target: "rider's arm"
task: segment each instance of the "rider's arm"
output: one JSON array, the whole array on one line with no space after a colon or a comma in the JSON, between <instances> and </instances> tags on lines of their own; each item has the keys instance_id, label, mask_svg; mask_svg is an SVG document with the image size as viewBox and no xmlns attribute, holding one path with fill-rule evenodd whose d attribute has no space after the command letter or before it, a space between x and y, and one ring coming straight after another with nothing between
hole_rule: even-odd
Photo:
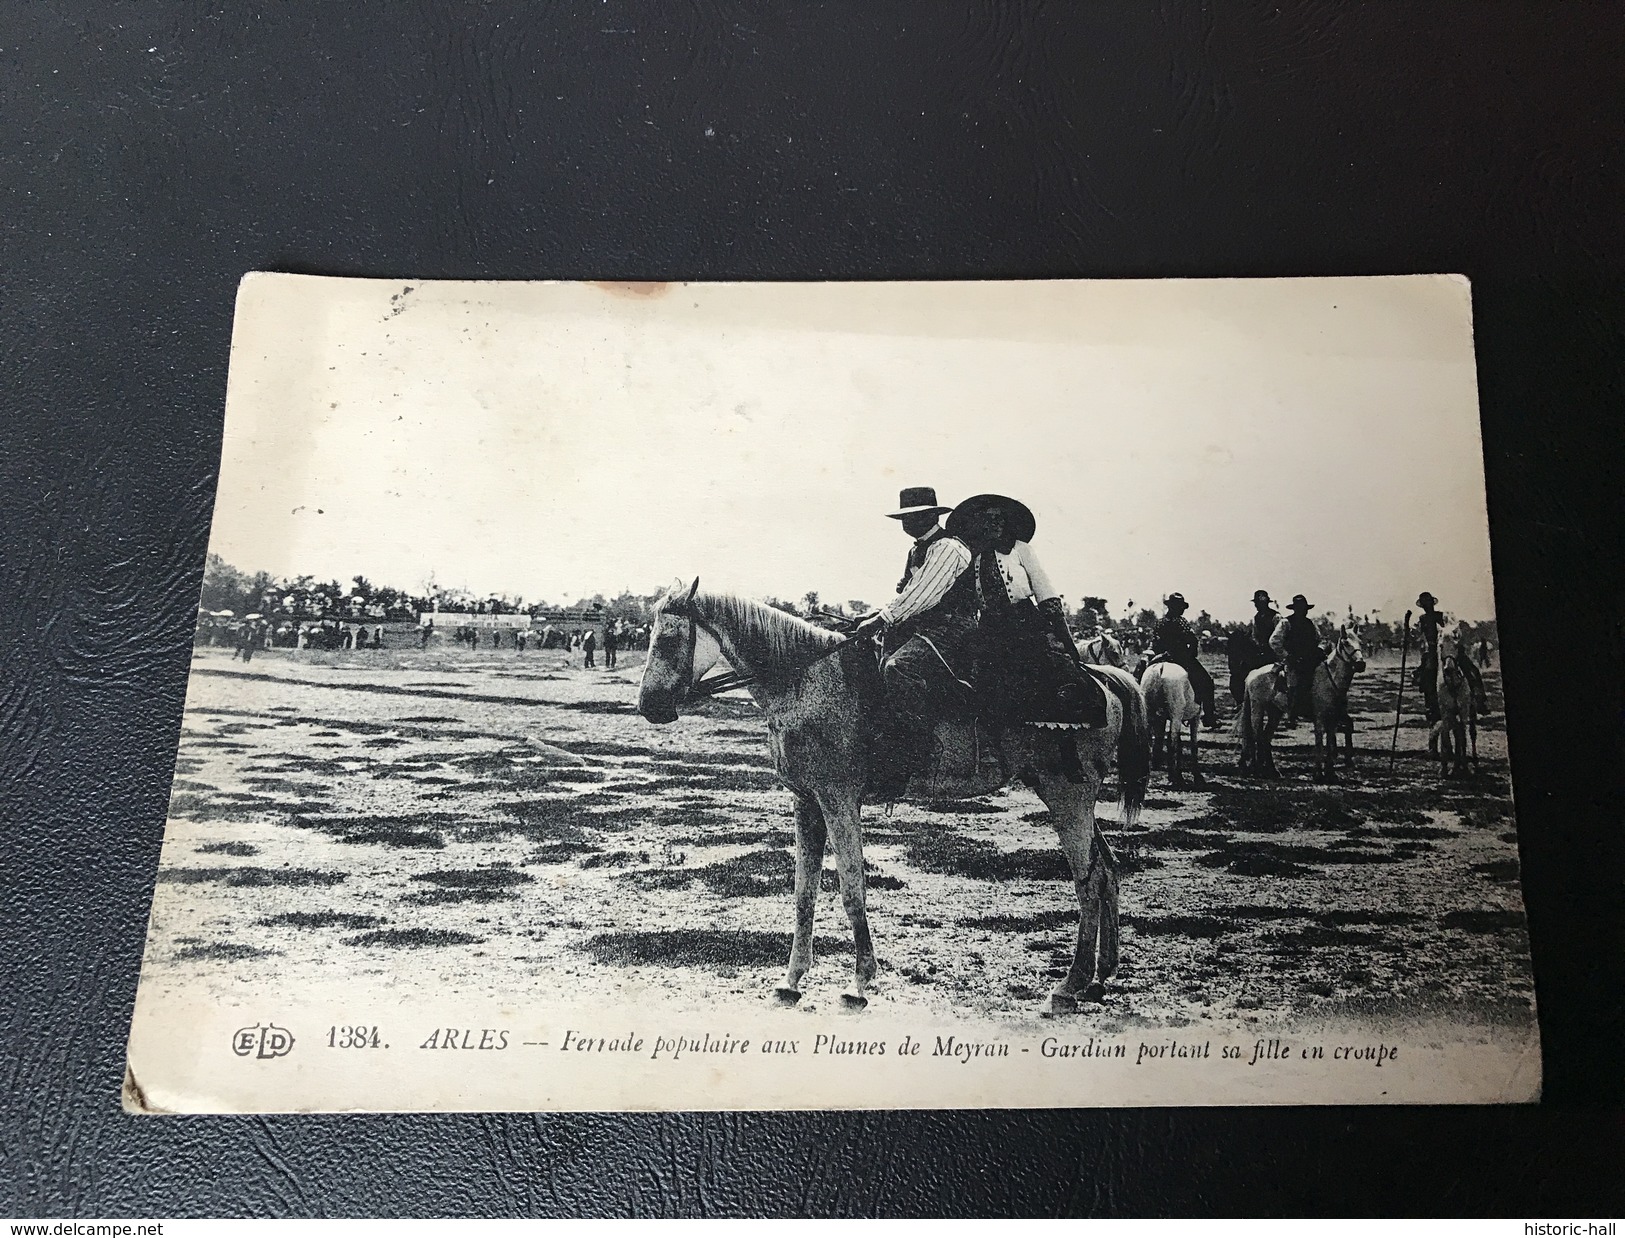
<instances>
[{"instance_id":1,"label":"rider's arm","mask_svg":"<svg viewBox=\"0 0 1625 1238\"><path fill-rule=\"evenodd\" d=\"M1013 550L1013 556L1020 562L1026 573L1033 592L1035 602L1041 603L1060 596L1028 542L1016 542Z\"/></svg>"},{"instance_id":2,"label":"rider's arm","mask_svg":"<svg viewBox=\"0 0 1625 1238\"><path fill-rule=\"evenodd\" d=\"M907 587L882 609L881 616L890 627L903 623L934 607L945 595L970 562L970 553L963 543L952 537L944 537L931 544L924 562L909 582Z\"/></svg>"}]
</instances>

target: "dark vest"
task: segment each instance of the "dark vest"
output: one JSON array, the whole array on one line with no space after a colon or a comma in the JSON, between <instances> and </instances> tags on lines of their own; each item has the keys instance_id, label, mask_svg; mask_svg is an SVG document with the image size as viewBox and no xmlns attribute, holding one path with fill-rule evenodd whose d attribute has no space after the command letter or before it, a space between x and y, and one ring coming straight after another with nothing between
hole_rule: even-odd
<instances>
[{"instance_id":1,"label":"dark vest","mask_svg":"<svg viewBox=\"0 0 1625 1238\"><path fill-rule=\"evenodd\" d=\"M1279 616L1272 612L1267 614L1259 614L1255 613L1251 624L1252 636L1256 643L1264 649L1269 649L1269 643L1277 625L1281 621Z\"/></svg>"},{"instance_id":2,"label":"dark vest","mask_svg":"<svg viewBox=\"0 0 1625 1238\"><path fill-rule=\"evenodd\" d=\"M905 626L912 630L923 630L929 633L933 628L946 624L956 628L975 623L977 604L974 570L967 568L958 577L945 595L934 607L913 619ZM918 542L910 549L905 564L905 572L898 588L900 593L923 565L931 546L937 541L950 535L939 527L932 534Z\"/></svg>"}]
</instances>

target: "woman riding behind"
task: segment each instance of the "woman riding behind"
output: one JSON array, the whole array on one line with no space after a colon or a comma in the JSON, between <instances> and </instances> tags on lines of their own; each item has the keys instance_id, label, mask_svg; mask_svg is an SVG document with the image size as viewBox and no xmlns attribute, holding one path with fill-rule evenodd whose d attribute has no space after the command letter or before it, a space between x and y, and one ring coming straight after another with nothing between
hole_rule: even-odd
<instances>
[{"instance_id":1,"label":"woman riding behind","mask_svg":"<svg viewBox=\"0 0 1625 1238\"><path fill-rule=\"evenodd\" d=\"M1027 720L1070 721L1098 727L1105 722L1103 697L1082 687L1081 660L1066 622L1065 605L1030 544L1037 523L1026 505L1001 495L980 495L963 501L946 520L946 531L970 547L983 635L978 678L1007 716ZM1086 716L1075 716L1082 707Z\"/></svg>"}]
</instances>

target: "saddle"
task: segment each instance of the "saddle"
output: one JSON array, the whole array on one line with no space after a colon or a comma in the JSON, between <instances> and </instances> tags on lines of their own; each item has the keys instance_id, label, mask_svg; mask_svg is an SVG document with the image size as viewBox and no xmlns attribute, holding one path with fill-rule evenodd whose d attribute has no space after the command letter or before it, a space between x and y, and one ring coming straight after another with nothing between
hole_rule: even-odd
<instances>
[{"instance_id":1,"label":"saddle","mask_svg":"<svg viewBox=\"0 0 1625 1238\"><path fill-rule=\"evenodd\" d=\"M963 799L992 793L1009 782L1011 771L1006 767L1001 740L1011 726L1029 726L1051 737L1051 757L1043 764L1051 772L1075 782L1084 780L1075 740L1081 731L1105 727L1108 718L1105 680L1096 668L1069 662L1072 674L1035 687L974 675L956 702L930 721L930 734L918 751L900 751L897 738L912 725L886 708L875 720L868 737L870 778L867 790L874 797L892 801L905 796L937 800Z\"/></svg>"}]
</instances>

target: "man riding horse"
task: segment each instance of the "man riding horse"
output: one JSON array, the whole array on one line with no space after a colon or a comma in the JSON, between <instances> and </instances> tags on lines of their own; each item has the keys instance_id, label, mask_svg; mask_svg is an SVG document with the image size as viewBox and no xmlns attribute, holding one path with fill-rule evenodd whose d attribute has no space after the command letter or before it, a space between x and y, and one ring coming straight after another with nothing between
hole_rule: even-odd
<instances>
[{"instance_id":1,"label":"man riding horse","mask_svg":"<svg viewBox=\"0 0 1625 1238\"><path fill-rule=\"evenodd\" d=\"M936 720L978 714L991 723L1050 720L1082 728L1106 724L1103 692L1087 681L1065 620L1064 605L1029 544L1036 522L1025 505L1000 495L980 495L951 510L938 504L933 487L910 487L900 493L900 509L890 514L914 540L895 599L857 624L855 636L886 634L889 651L882 665L882 678L896 726L881 738L886 761L881 781L894 792L923 764ZM946 529L938 517L952 511Z\"/></svg>"},{"instance_id":2,"label":"man riding horse","mask_svg":"<svg viewBox=\"0 0 1625 1238\"><path fill-rule=\"evenodd\" d=\"M967 662L976 627L975 579L966 572L973 558L968 547L941 527L940 516L953 510L938 504L933 487L911 487L901 490L899 509L889 514L913 540L895 598L884 607L862 618L853 631L857 637L885 634L890 649L882 665L883 683L896 723L879 745L884 763L879 780L889 792L906 786L908 775L922 764L935 720L963 707L966 686L956 670Z\"/></svg>"},{"instance_id":3,"label":"man riding horse","mask_svg":"<svg viewBox=\"0 0 1625 1238\"><path fill-rule=\"evenodd\" d=\"M1289 705L1289 725L1313 715L1310 693L1315 668L1325 657L1319 630L1308 615L1312 607L1303 594L1297 594L1288 605L1289 616L1275 628L1269 645L1284 666Z\"/></svg>"},{"instance_id":4,"label":"man riding horse","mask_svg":"<svg viewBox=\"0 0 1625 1238\"><path fill-rule=\"evenodd\" d=\"M1429 592L1422 592L1416 603L1423 610L1417 625L1422 648L1422 659L1417 671L1417 679L1424 695L1427 720L1437 722L1440 716L1437 687L1441 637L1446 623L1446 616L1437 610L1438 600ZM1477 711L1481 714L1488 712L1482 676L1458 638L1455 647L1455 663L1462 671L1470 685Z\"/></svg>"},{"instance_id":5,"label":"man riding horse","mask_svg":"<svg viewBox=\"0 0 1625 1238\"><path fill-rule=\"evenodd\" d=\"M1152 641L1153 661L1167 661L1180 666L1189 675L1203 713L1203 724L1209 730L1220 726L1215 711L1215 686L1211 675L1199 660L1199 637L1183 616L1189 605L1182 594L1175 592L1165 600L1166 613L1154 630Z\"/></svg>"}]
</instances>

